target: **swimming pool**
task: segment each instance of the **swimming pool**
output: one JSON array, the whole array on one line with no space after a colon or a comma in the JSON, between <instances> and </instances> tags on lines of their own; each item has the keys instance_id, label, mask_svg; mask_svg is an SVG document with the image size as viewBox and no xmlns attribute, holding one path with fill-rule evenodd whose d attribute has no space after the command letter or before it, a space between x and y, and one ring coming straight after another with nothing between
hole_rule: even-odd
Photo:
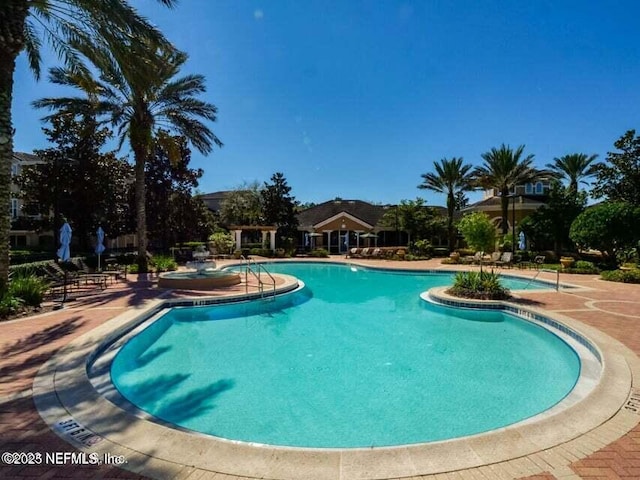
<instances>
[{"instance_id":1,"label":"swimming pool","mask_svg":"<svg viewBox=\"0 0 640 480\"><path fill-rule=\"evenodd\" d=\"M353 268L347 265L296 263L269 264L269 271L292 274L307 283L303 291L268 301L209 307L172 308L127 342L115 357L111 367L112 380L122 395L135 405L161 419L186 428L234 440L301 447L354 447L396 445L434 441L492 430L532 416L555 405L573 388L581 367L575 352L562 340L541 327L500 312L459 310L429 305L419 299L419 294L430 287L451 284L451 274L421 274ZM510 288L523 288L526 283L513 282Z\"/></svg>"}]
</instances>

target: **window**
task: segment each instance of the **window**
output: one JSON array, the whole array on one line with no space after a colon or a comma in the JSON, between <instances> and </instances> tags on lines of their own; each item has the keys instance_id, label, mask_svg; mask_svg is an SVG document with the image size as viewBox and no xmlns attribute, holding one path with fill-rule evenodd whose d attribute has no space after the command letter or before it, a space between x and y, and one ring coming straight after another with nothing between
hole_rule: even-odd
<instances>
[{"instance_id":1,"label":"window","mask_svg":"<svg viewBox=\"0 0 640 480\"><path fill-rule=\"evenodd\" d=\"M529 183L527 183L525 189L526 194L533 194L534 189L533 184Z\"/></svg>"},{"instance_id":2,"label":"window","mask_svg":"<svg viewBox=\"0 0 640 480\"><path fill-rule=\"evenodd\" d=\"M11 168L11 176L14 177L18 175L18 164L14 163L12 163Z\"/></svg>"},{"instance_id":3,"label":"window","mask_svg":"<svg viewBox=\"0 0 640 480\"><path fill-rule=\"evenodd\" d=\"M10 208L11 218L14 219L18 217L18 200L14 198L12 198Z\"/></svg>"},{"instance_id":4,"label":"window","mask_svg":"<svg viewBox=\"0 0 640 480\"><path fill-rule=\"evenodd\" d=\"M542 194L543 192L543 186L542 182L537 182L535 186L536 194Z\"/></svg>"}]
</instances>

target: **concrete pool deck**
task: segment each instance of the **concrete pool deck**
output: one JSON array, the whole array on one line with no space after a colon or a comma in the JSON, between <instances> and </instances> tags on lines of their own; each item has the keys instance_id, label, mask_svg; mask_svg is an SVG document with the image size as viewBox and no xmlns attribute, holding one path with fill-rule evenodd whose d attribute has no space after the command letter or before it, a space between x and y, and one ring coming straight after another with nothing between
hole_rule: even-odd
<instances>
[{"instance_id":1,"label":"concrete pool deck","mask_svg":"<svg viewBox=\"0 0 640 480\"><path fill-rule=\"evenodd\" d=\"M126 311L155 300L160 293L150 282L130 282L109 289L105 295L72 302L67 309L36 318L1 323L2 333L0 364L0 415L2 451L25 451L36 452L73 451L73 447L56 436L40 419L33 405L31 383L37 371L56 350L85 333ZM637 424L640 418L634 410L633 400L628 406L624 400L621 405L609 405L614 415L605 415L609 420L582 436L565 442L559 446L530 455L516 455L517 459L476 468L414 478L515 478L535 475L539 478L640 478L640 429ZM560 314L601 331L624 344L629 350L612 342L616 354L623 358L631 372L637 369L640 350L640 334L635 327L640 317L640 286L603 282L591 276L562 275L562 281L589 288L572 292L532 292L521 295L523 301L542 309ZM28 466L0 466L0 477L5 478L60 478L74 476L85 478L133 478L137 475L109 466L56 466L50 465ZM232 479L236 477L192 468L189 456L169 467L153 460L154 444L149 442L148 461L132 458L127 467L155 477ZM457 267L441 265L438 260L423 262L389 262L377 260L359 260L351 263L396 268L452 270ZM113 429L121 438L132 435L126 424ZM369 460L372 468L381 460L374 449ZM637 377L630 376L630 394L637 391ZM397 478L376 469L381 478ZM162 292L167 297L176 298L183 294ZM515 269L513 273L527 275L535 273ZM198 454L196 445L191 445L194 456ZM45 397L37 393L39 403ZM437 459L446 463L445 456ZM578 414L574 421L581 422ZM391 465L399 460L391 459Z\"/></svg>"}]
</instances>

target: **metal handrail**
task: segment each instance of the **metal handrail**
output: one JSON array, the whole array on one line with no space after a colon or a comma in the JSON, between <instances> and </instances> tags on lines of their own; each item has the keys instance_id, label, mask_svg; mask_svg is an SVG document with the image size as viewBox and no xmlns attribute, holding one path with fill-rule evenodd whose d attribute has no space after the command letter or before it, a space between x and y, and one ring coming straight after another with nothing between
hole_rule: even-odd
<instances>
[{"instance_id":1,"label":"metal handrail","mask_svg":"<svg viewBox=\"0 0 640 480\"><path fill-rule=\"evenodd\" d=\"M556 291L559 291L560 285L559 277L560 271L559 269L548 269L540 268L534 276L529 281L525 286L525 288L529 286L534 280L536 280L540 273L544 272L547 273L556 273Z\"/></svg>"},{"instance_id":2,"label":"metal handrail","mask_svg":"<svg viewBox=\"0 0 640 480\"><path fill-rule=\"evenodd\" d=\"M271 280L273 288L272 294L275 298L276 290L276 280L265 267L251 259L243 256L241 256L243 263L245 266L245 289L248 294L248 274L250 273L257 279L259 292L261 293L261 297L264 293L264 287L265 283L262 279L260 274L263 270ZM254 268L250 268L253 262Z\"/></svg>"}]
</instances>

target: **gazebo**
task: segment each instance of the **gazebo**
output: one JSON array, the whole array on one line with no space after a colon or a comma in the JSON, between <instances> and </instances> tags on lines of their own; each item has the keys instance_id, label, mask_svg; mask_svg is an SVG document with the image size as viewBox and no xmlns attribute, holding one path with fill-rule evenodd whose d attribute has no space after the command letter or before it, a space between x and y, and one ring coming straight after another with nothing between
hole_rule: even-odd
<instances>
[{"instance_id":1,"label":"gazebo","mask_svg":"<svg viewBox=\"0 0 640 480\"><path fill-rule=\"evenodd\" d=\"M269 247L271 250L275 250L277 226L273 225L233 225L229 227L230 232L233 234L236 247L236 249L242 249L242 233L245 231L260 231L262 235L262 244L266 244L267 234L269 237Z\"/></svg>"}]
</instances>

